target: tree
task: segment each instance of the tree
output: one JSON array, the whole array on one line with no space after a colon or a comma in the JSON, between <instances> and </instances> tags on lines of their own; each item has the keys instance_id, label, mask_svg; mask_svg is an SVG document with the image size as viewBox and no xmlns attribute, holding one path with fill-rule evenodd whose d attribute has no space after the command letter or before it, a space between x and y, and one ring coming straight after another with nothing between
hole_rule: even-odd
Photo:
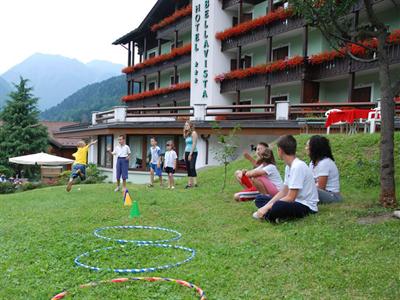
<instances>
[{"instance_id":1,"label":"tree","mask_svg":"<svg viewBox=\"0 0 400 300\"><path fill-rule=\"evenodd\" d=\"M231 129L227 135L223 134L222 130L217 122L213 123L213 130L215 131L218 143L221 146L217 148L214 156L217 161L224 165L224 175L223 184L221 190L223 192L225 188L226 184L227 172L227 168L230 163L235 157L236 151L238 147L236 139L236 132L241 129L238 123L232 130Z\"/></svg>"},{"instance_id":2,"label":"tree","mask_svg":"<svg viewBox=\"0 0 400 300\"><path fill-rule=\"evenodd\" d=\"M9 94L10 98L3 109L0 113L0 119L4 122L0 129L0 165L10 168L8 158L16 156L25 155L47 150L48 144L48 136L46 127L39 123L38 117L39 113L37 106L38 98L34 97L32 93L32 87L27 87L27 79L20 78L20 84L14 84L15 90Z\"/></svg>"},{"instance_id":3,"label":"tree","mask_svg":"<svg viewBox=\"0 0 400 300\"><path fill-rule=\"evenodd\" d=\"M302 15L310 25L319 29L334 49L344 53L354 60L366 63L377 61L378 67L381 96L381 123L380 160L381 164L380 175L381 186L380 203L386 207L396 207L394 155L394 128L395 106L394 97L400 93L400 80L395 81L389 70L390 61L389 52L390 46L388 38L390 33L388 26L379 18L374 5L376 1L369 0L293 0L292 3L298 14ZM366 20L362 22L358 22L359 12L356 6L365 10ZM386 1L393 5L395 10L399 10L399 5L394 1ZM356 48L363 51L351 51Z\"/></svg>"}]
</instances>

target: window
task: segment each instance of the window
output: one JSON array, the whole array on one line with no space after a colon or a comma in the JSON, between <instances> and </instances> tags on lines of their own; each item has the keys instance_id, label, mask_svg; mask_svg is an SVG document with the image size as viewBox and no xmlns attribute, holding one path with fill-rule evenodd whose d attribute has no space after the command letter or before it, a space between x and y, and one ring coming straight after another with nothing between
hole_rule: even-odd
<instances>
[{"instance_id":1,"label":"window","mask_svg":"<svg viewBox=\"0 0 400 300\"><path fill-rule=\"evenodd\" d=\"M357 87L353 89L351 102L369 102L371 101L372 87L373 86L363 86L361 87Z\"/></svg>"},{"instance_id":2,"label":"window","mask_svg":"<svg viewBox=\"0 0 400 300\"><path fill-rule=\"evenodd\" d=\"M112 168L113 166L113 155L107 151L113 149L113 136L111 135L102 135L104 136L99 136L98 141L98 165L102 167L108 168Z\"/></svg>"},{"instance_id":3,"label":"window","mask_svg":"<svg viewBox=\"0 0 400 300\"><path fill-rule=\"evenodd\" d=\"M177 75L177 76L176 80L177 79L175 83L175 79L174 76L173 74L170 78L170 83L171 85L175 85L175 84L179 83L180 79L179 81L180 77L178 73Z\"/></svg>"},{"instance_id":4,"label":"window","mask_svg":"<svg viewBox=\"0 0 400 300\"><path fill-rule=\"evenodd\" d=\"M243 12L242 17L241 23L246 22L252 20L253 16L252 13L244 13Z\"/></svg>"},{"instance_id":5,"label":"window","mask_svg":"<svg viewBox=\"0 0 400 300\"><path fill-rule=\"evenodd\" d=\"M289 57L289 46L284 46L282 47L281 47L273 49L272 55L273 61L281 60L282 59L287 59L285 58Z\"/></svg>"},{"instance_id":6,"label":"window","mask_svg":"<svg viewBox=\"0 0 400 300\"><path fill-rule=\"evenodd\" d=\"M148 58L152 58L156 56L156 52L152 52L148 54Z\"/></svg>"},{"instance_id":7,"label":"window","mask_svg":"<svg viewBox=\"0 0 400 300\"><path fill-rule=\"evenodd\" d=\"M245 100L240 100L239 104L242 105L251 105L252 103L251 99L247 99ZM239 112L249 112L252 110L249 108L241 108L240 107Z\"/></svg>"},{"instance_id":8,"label":"window","mask_svg":"<svg viewBox=\"0 0 400 300\"><path fill-rule=\"evenodd\" d=\"M288 1L280 1L278 2L273 4L273 6L274 10L275 10L282 7L283 8L287 9L289 5Z\"/></svg>"},{"instance_id":9,"label":"window","mask_svg":"<svg viewBox=\"0 0 400 300\"><path fill-rule=\"evenodd\" d=\"M155 90L156 82L152 81L154 82L149 82L148 89L150 91Z\"/></svg>"},{"instance_id":10,"label":"window","mask_svg":"<svg viewBox=\"0 0 400 300\"><path fill-rule=\"evenodd\" d=\"M250 68L252 65L252 56L246 55L241 59L240 67L243 69Z\"/></svg>"},{"instance_id":11,"label":"window","mask_svg":"<svg viewBox=\"0 0 400 300\"><path fill-rule=\"evenodd\" d=\"M140 136L128 135L127 139L127 143L131 149L131 153L129 163L129 168L132 169L144 169L146 165L146 163L143 159L143 136Z\"/></svg>"}]
</instances>

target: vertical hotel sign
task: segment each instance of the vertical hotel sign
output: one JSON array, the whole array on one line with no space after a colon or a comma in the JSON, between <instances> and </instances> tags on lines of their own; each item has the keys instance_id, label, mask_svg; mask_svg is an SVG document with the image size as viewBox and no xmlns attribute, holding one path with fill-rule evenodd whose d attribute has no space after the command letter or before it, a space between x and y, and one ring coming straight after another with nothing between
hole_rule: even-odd
<instances>
[{"instance_id":1,"label":"vertical hotel sign","mask_svg":"<svg viewBox=\"0 0 400 300\"><path fill-rule=\"evenodd\" d=\"M204 100L199 102L207 101L209 97L210 76L209 67L209 61L210 45L209 40L210 36L209 32L210 4L209 0L198 1L193 1L194 12L192 22L192 71L192 89L194 93L192 94L191 101Z\"/></svg>"}]
</instances>

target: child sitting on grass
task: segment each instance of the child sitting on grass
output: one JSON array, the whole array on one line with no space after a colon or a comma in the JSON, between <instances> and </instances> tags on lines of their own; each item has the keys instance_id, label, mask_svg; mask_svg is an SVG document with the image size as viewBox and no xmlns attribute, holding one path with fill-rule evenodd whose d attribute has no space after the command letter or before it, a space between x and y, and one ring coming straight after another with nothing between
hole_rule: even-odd
<instances>
[{"instance_id":1,"label":"child sitting on grass","mask_svg":"<svg viewBox=\"0 0 400 300\"><path fill-rule=\"evenodd\" d=\"M257 152L258 160L257 158L256 163L257 167L250 171L242 170L240 176L241 183L246 187L243 191L239 192L234 195L234 199L237 201L248 201L253 199L259 194L269 195L273 196L278 193L281 188L283 183L280 175L278 170L275 165L275 161L273 153L269 148L264 148L264 150Z\"/></svg>"},{"instance_id":2,"label":"child sitting on grass","mask_svg":"<svg viewBox=\"0 0 400 300\"><path fill-rule=\"evenodd\" d=\"M165 171L168 175L168 189L174 189L174 174L176 170L177 166L177 155L174 149L174 144L172 140L171 140L167 142L166 146L165 161L164 167Z\"/></svg>"},{"instance_id":3,"label":"child sitting on grass","mask_svg":"<svg viewBox=\"0 0 400 300\"><path fill-rule=\"evenodd\" d=\"M81 180L84 180L86 176L86 172L87 158L89 147L97 142L97 140L92 142L87 145L86 146L85 142L82 140L77 143L77 152L73 153L72 155L75 159L74 163L73 164L71 173L69 181L67 185L66 190L68 192L70 192L74 183L74 180L79 176Z\"/></svg>"}]
</instances>

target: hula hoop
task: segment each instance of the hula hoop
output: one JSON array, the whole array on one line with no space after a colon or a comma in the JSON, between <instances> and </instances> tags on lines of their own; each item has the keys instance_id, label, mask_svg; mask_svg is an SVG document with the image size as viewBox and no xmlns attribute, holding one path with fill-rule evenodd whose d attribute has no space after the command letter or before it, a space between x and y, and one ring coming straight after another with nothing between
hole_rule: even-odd
<instances>
[{"instance_id":1,"label":"hula hoop","mask_svg":"<svg viewBox=\"0 0 400 300\"><path fill-rule=\"evenodd\" d=\"M206 296L203 290L199 287L189 282L181 280L169 278L153 277L135 277L131 278L118 278L110 280L105 280L97 282L91 282L87 284L80 285L79 288L88 288L97 286L104 283L118 283L132 281L143 281L154 282L158 281L167 282L172 282L192 289L196 291L201 300L206 300ZM51 300L57 300L62 299L70 293L68 291L64 291L52 297Z\"/></svg>"},{"instance_id":2,"label":"hula hoop","mask_svg":"<svg viewBox=\"0 0 400 300\"><path fill-rule=\"evenodd\" d=\"M152 272L171 268L179 266L193 259L196 251L193 249L181 246L172 245L164 244L137 244L137 246L144 247L149 247L170 248L183 250L192 253L189 257L182 261L172 264L155 267L136 269L119 269L105 268L95 267L84 264L80 262L80 257L86 257L90 256L90 253L95 253L103 251L106 251L117 248L115 247L109 247L98 249L84 253L75 258L74 263L81 267L95 271L111 271L117 273L139 273ZM121 247L122 248L126 247L123 244Z\"/></svg>"},{"instance_id":3,"label":"hula hoop","mask_svg":"<svg viewBox=\"0 0 400 300\"><path fill-rule=\"evenodd\" d=\"M112 241L120 243L126 243L147 244L155 244L168 243L180 239L182 235L177 231L170 229L161 227L143 226L108 226L110 227L105 227L99 228L94 231L94 235L99 238L109 241ZM174 233L176 236L170 239L158 240L133 240L117 239L108 237L100 234L100 232L110 229L145 229L156 230Z\"/></svg>"}]
</instances>

